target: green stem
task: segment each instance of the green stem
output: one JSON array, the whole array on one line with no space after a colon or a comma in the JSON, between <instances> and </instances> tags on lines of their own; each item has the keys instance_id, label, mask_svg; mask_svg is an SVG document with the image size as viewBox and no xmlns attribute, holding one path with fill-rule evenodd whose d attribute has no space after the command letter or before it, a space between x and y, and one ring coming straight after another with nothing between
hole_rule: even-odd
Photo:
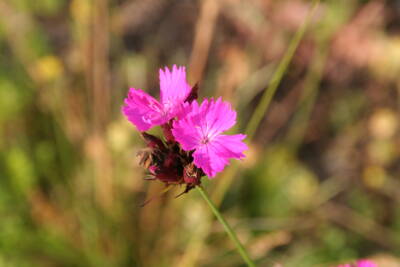
<instances>
[{"instance_id":1,"label":"green stem","mask_svg":"<svg viewBox=\"0 0 400 267\"><path fill-rule=\"evenodd\" d=\"M247 265L251 267L255 267L256 266L252 260L250 258L246 250L241 243L233 229L231 228L210 198L206 192L201 186L196 186L197 189L205 200L213 212L214 214L223 226L225 230L229 236L235 244L238 251L243 259L247 264Z\"/></svg>"},{"instance_id":2,"label":"green stem","mask_svg":"<svg viewBox=\"0 0 400 267\"><path fill-rule=\"evenodd\" d=\"M304 22L295 34L289 45L289 46L272 77L269 85L263 94L259 103L256 108L247 125L245 132L247 136L247 140L252 140L253 136L265 114L274 95L283 77L287 70L293 56L308 26L319 3L319 0L314 0L311 11L306 18Z\"/></svg>"},{"instance_id":3,"label":"green stem","mask_svg":"<svg viewBox=\"0 0 400 267\"><path fill-rule=\"evenodd\" d=\"M251 143L254 135L261 122L282 79L288 68L292 58L300 42L304 35L307 28L320 1L318 0L313 0L312 8L301 27L297 31L289 44L289 46L272 77L269 85L264 92L261 99L249 121L245 130L245 134L247 135L247 142ZM232 164L225 172L222 177L212 195L214 200L217 204L221 202L234 177L238 170L238 164Z\"/></svg>"}]
</instances>

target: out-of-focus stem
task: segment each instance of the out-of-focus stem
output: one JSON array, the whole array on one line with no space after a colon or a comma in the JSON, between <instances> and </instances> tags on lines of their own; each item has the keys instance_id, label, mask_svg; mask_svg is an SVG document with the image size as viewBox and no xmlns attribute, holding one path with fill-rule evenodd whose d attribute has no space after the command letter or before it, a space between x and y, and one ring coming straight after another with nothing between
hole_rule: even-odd
<instances>
[{"instance_id":1,"label":"out-of-focus stem","mask_svg":"<svg viewBox=\"0 0 400 267\"><path fill-rule=\"evenodd\" d=\"M246 250L241 243L233 229L230 226L219 211L206 192L201 186L196 186L197 189L205 200L214 214L223 226L225 230L233 242L234 242L239 253L248 266L252 266L250 267L256 266L249 256Z\"/></svg>"},{"instance_id":2,"label":"out-of-focus stem","mask_svg":"<svg viewBox=\"0 0 400 267\"><path fill-rule=\"evenodd\" d=\"M270 83L268 87L265 91L248 124L245 131L248 137L248 140L251 140L261 121L280 83L299 44L317 7L319 2L318 0L314 0L313 3L312 9L304 22L296 33L290 43L286 53L284 55L272 77Z\"/></svg>"},{"instance_id":3,"label":"out-of-focus stem","mask_svg":"<svg viewBox=\"0 0 400 267\"><path fill-rule=\"evenodd\" d=\"M319 4L320 0L313 0L312 8L301 27L296 32L290 43L288 48L278 66L276 71L273 74L269 85L266 89L249 122L244 133L247 135L247 142L251 143L254 135L263 117L266 112L277 89L299 44L302 39L307 28ZM238 164L232 164L225 172L220 182L212 195L215 202L220 203L222 200L227 190L232 182L234 176L237 172Z\"/></svg>"}]
</instances>

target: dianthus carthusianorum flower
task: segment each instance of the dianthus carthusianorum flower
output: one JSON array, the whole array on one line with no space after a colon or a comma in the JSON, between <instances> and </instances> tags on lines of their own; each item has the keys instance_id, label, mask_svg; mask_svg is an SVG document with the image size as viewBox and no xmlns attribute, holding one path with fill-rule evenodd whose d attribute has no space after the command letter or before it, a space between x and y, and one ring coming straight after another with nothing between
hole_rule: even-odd
<instances>
[{"instance_id":1,"label":"dianthus carthusianorum flower","mask_svg":"<svg viewBox=\"0 0 400 267\"><path fill-rule=\"evenodd\" d=\"M359 260L355 263L357 264L345 264L337 266L338 267L377 267L377 265L373 262L369 260Z\"/></svg>"},{"instance_id":2,"label":"dianthus carthusianorum flower","mask_svg":"<svg viewBox=\"0 0 400 267\"><path fill-rule=\"evenodd\" d=\"M126 118L135 125L139 131L145 131L157 125L162 125L178 115L181 111L182 105L189 95L191 90L191 89L186 80L186 76L185 67L178 67L174 65L171 72L166 66L165 70L160 69L159 73L160 87L160 102L140 89L131 88L125 101L125 106L121 109Z\"/></svg>"},{"instance_id":3,"label":"dianthus carthusianorum flower","mask_svg":"<svg viewBox=\"0 0 400 267\"><path fill-rule=\"evenodd\" d=\"M246 144L242 141L246 136L242 134L230 135L224 135L223 132L231 128L236 122L236 113L227 102L222 101L221 98L205 100L199 105L197 101L198 95L198 85L191 87L187 84L185 68L173 65L171 72L167 67L159 70L160 88L160 102L140 89L131 88L126 99L122 111L129 121L136 125L148 147L139 151L140 164L148 170L147 179L160 181L168 185L175 185L186 184L184 193L201 184L201 178L205 175L212 177L224 169L231 159L240 159L244 157L243 151L248 149ZM144 132L157 125L162 127L164 139Z\"/></svg>"},{"instance_id":4,"label":"dianthus carthusianorum flower","mask_svg":"<svg viewBox=\"0 0 400 267\"><path fill-rule=\"evenodd\" d=\"M214 177L218 172L222 171L232 158L240 159L244 157L243 151L247 149L247 145L242 141L246 136L242 134L230 135L221 134L232 127L236 122L236 112L233 110L228 102L223 102L220 97L216 100L204 100L200 106L196 101L186 106L181 119L174 121L172 132L175 138L180 144L184 151L193 151L193 158L195 166L202 169L207 176Z\"/></svg>"}]
</instances>

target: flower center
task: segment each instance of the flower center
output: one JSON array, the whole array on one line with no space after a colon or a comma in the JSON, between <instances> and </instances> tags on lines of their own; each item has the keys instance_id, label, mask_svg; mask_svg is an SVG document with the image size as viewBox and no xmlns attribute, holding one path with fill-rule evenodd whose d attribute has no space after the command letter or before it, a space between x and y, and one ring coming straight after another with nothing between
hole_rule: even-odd
<instances>
[{"instance_id":1,"label":"flower center","mask_svg":"<svg viewBox=\"0 0 400 267\"><path fill-rule=\"evenodd\" d=\"M202 138L201 142L202 144L206 144L209 143L210 139L209 141L209 138L206 136Z\"/></svg>"}]
</instances>

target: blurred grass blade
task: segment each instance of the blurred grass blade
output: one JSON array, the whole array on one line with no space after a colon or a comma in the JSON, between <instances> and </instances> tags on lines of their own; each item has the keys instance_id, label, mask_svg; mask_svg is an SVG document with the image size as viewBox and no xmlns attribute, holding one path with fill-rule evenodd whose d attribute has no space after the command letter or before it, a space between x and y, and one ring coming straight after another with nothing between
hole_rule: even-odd
<instances>
[{"instance_id":1,"label":"blurred grass blade","mask_svg":"<svg viewBox=\"0 0 400 267\"><path fill-rule=\"evenodd\" d=\"M315 55L305 79L303 95L301 97L298 110L295 115L293 121L292 125L287 137L287 141L293 151L297 150L302 142L307 129L309 125L310 117L318 95L319 84L320 84L323 73L326 60L328 54L328 50L326 47L326 40L322 44L318 44Z\"/></svg>"},{"instance_id":2,"label":"blurred grass blade","mask_svg":"<svg viewBox=\"0 0 400 267\"><path fill-rule=\"evenodd\" d=\"M295 34L289 45L289 46L284 56L280 62L277 68L272 77L269 85L265 91L249 122L246 128L245 133L248 137L249 142L251 141L263 117L266 112L275 93L283 77L286 72L296 50L300 42L301 41L319 2L318 0L314 0L313 3L311 12L309 13L304 22Z\"/></svg>"},{"instance_id":3,"label":"blurred grass blade","mask_svg":"<svg viewBox=\"0 0 400 267\"><path fill-rule=\"evenodd\" d=\"M226 232L234 243L235 243L237 249L239 253L243 259L249 267L255 267L255 265L249 256L248 253L241 243L237 236L235 232L226 221L222 215L218 210L216 206L212 201L204 189L200 186L196 186L196 187L204 199L207 203L214 214L223 226Z\"/></svg>"},{"instance_id":4,"label":"blurred grass blade","mask_svg":"<svg viewBox=\"0 0 400 267\"><path fill-rule=\"evenodd\" d=\"M281 81L283 76L286 72L290 62L302 38L319 3L319 0L315 0L313 3L312 8L301 27L297 31L291 41L288 48L277 69L272 76L270 84L264 93L261 100L251 118L244 133L247 134L247 139L249 143L251 142L255 132L259 125L265 113L268 108L273 96L275 93ZM237 164L233 163L222 175L223 176L220 180L212 196L217 205L221 202L227 190L232 182L234 176L237 172Z\"/></svg>"}]
</instances>

